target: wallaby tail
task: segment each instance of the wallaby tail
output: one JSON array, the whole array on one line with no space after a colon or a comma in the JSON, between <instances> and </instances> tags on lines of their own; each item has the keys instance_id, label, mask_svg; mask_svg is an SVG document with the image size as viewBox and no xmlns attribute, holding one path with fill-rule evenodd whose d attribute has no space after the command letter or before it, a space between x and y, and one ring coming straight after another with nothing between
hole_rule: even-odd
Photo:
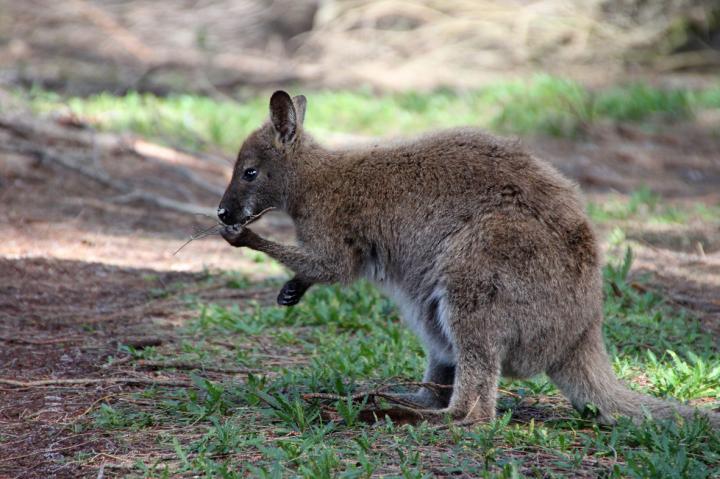
<instances>
[{"instance_id":1,"label":"wallaby tail","mask_svg":"<svg viewBox=\"0 0 720 479\"><path fill-rule=\"evenodd\" d=\"M654 419L673 419L678 415L687 419L700 415L706 417L713 428L720 429L720 414L683 405L676 402L663 400L631 391L615 375L605 349L599 326L590 328L579 342L574 350L561 363L547 372L550 377L577 410L582 412L589 404L598 408L598 421L604 424L614 424L616 415L626 416L638 422L644 419L646 410Z\"/></svg>"}]
</instances>

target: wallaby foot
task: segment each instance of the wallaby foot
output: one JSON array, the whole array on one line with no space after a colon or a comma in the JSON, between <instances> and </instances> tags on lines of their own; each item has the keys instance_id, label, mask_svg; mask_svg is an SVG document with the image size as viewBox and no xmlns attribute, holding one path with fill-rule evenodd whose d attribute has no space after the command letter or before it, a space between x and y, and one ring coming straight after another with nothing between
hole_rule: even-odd
<instances>
[{"instance_id":1,"label":"wallaby foot","mask_svg":"<svg viewBox=\"0 0 720 479\"><path fill-rule=\"evenodd\" d=\"M420 419L432 422L444 422L448 417L457 422L485 422L495 418L497 383L499 379L499 370L497 357L493 353L481 354L482 350L471 350L469 354L464 354L461 349L457 366L440 365L431 361L425 376L425 381L441 385L449 379L453 380L453 387L445 389L422 388L413 394L400 397L422 407L417 409L401 404L399 408L414 412Z\"/></svg>"},{"instance_id":2,"label":"wallaby foot","mask_svg":"<svg viewBox=\"0 0 720 479\"><path fill-rule=\"evenodd\" d=\"M468 423L480 423L492 421L495 417L495 412L483 414L479 409L468 412L450 406L442 408L417 408L406 405L401 404L392 406L388 411L396 414L399 412L411 415L415 417L417 421L426 421L429 423L443 423L449 420L459 424ZM393 414L388 414L392 417Z\"/></svg>"},{"instance_id":3,"label":"wallaby foot","mask_svg":"<svg viewBox=\"0 0 720 479\"><path fill-rule=\"evenodd\" d=\"M448 406L435 412L441 415L448 415L454 420L462 422L481 422L493 420L496 415L497 391L502 361L496 348L497 341L490 335L484 335L482 325L495 322L486 316L486 312L468 312L463 308L450 303L443 321L447 325L448 335L453 345L455 364L453 368L453 386ZM436 413L424 412L433 415Z\"/></svg>"},{"instance_id":4,"label":"wallaby foot","mask_svg":"<svg viewBox=\"0 0 720 479\"><path fill-rule=\"evenodd\" d=\"M471 363L460 364L449 404L447 408L436 410L439 415L448 415L453 419L458 421L483 422L492 420L496 417L497 385L500 376L496 371L490 368L477 367L478 363Z\"/></svg>"},{"instance_id":5,"label":"wallaby foot","mask_svg":"<svg viewBox=\"0 0 720 479\"><path fill-rule=\"evenodd\" d=\"M298 304L305 293L310 287L311 283L306 282L295 277L286 282L281 289L277 298L277 303L282 306L290 306Z\"/></svg>"},{"instance_id":6,"label":"wallaby foot","mask_svg":"<svg viewBox=\"0 0 720 479\"><path fill-rule=\"evenodd\" d=\"M385 408L378 409L370 408L363 409L360 413L360 419L365 422L374 423L381 421L386 417L390 418L397 424L416 424L423 421L433 424L443 424L450 421L458 425L467 425L488 422L492 420L495 416L484 417L480 415L469 415L460 414L455 410L449 407L437 409L429 408L420 408L404 404L393 404L392 406Z\"/></svg>"}]
</instances>

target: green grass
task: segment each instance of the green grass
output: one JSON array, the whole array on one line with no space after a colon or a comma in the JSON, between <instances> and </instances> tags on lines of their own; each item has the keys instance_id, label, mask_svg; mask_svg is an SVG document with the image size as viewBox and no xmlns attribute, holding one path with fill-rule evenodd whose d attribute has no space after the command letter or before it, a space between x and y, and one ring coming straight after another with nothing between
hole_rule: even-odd
<instances>
[{"instance_id":1,"label":"green grass","mask_svg":"<svg viewBox=\"0 0 720 479\"><path fill-rule=\"evenodd\" d=\"M210 380L198 373L191 374L194 387L169 390L152 388L133 394L127 402L100 405L87 428L99 431L147 431L146 441L170 455L159 461L139 460L131 473L141 477L175 477L181 475L208 477L368 477L372 475L411 478L460 473L474 477L575 477L580 473L594 477L716 478L720 455L720 433L710 430L703 419L678 423L647 421L637 426L624 419L614 428L602 428L574 413L544 376L530 381L502 381L501 407L510 409L491 423L469 427L393 424L390 420L371 426L358 420L362 404L347 400L324 402L303 399L303 393L320 392L344 396L390 381L412 381L421 378L424 362L418 341L400 321L391 302L364 281L350 287L315 287L297 307L285 308L250 303L242 307L199 303L198 317L186 327L186 338L171 357L211 365L223 363L266 369L267 375L250 374L246 379ZM712 337L702 332L697 321L669 308L657 294L639 291L627 280L633 255L629 253L604 268L606 333L616 372L635 388L656 396L720 401L720 354ZM290 361L282 365L266 365L268 348ZM219 338L236 346L230 349L212 345ZM337 411L335 420L324 416L324 406ZM158 350L137 356L158 358ZM238 278L239 287L253 287ZM512 410L525 420L512 419ZM546 420L528 420L528 415Z\"/></svg>"},{"instance_id":2,"label":"green grass","mask_svg":"<svg viewBox=\"0 0 720 479\"><path fill-rule=\"evenodd\" d=\"M309 101L307 129L322 138L331 133L341 133L375 136L409 135L426 130L463 125L474 125L510 133L538 133L566 136L575 135L586 126L598 121L642 121L659 114L674 119L685 118L702 109L720 108L720 84L703 90L675 89L659 89L642 84L635 84L592 92L578 83L546 75L538 75L526 81L503 82L470 92L437 91L431 94L409 93L374 95L366 91L306 91ZM76 114L89 119L101 129L117 131L132 131L158 140L193 148L218 147L228 153L234 153L245 136L267 117L268 92L238 102L220 101L194 95L174 95L163 97L133 93L119 97L107 93L87 98L62 98L54 94L36 90L28 94L35 109L44 113L67 107Z\"/></svg>"},{"instance_id":3,"label":"green grass","mask_svg":"<svg viewBox=\"0 0 720 479\"><path fill-rule=\"evenodd\" d=\"M662 197L645 186L628 195L616 195L606 199L602 203L589 201L587 208L590 218L597 223L615 223L619 221L634 220L639 220L647 224L676 224L685 222L691 217L697 217L710 220L718 217L718 208L697 203L693 208L681 209L662 201Z\"/></svg>"}]
</instances>

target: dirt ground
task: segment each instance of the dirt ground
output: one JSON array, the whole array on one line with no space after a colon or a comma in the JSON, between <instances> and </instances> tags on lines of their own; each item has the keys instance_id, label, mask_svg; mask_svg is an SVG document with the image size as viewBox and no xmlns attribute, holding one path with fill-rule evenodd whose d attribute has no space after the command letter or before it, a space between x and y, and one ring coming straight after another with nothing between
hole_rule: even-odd
<instances>
[{"instance_id":1,"label":"dirt ground","mask_svg":"<svg viewBox=\"0 0 720 479\"><path fill-rule=\"evenodd\" d=\"M191 293L208 301L242 304L250 299L272 302L276 291L266 285L234 290L221 280L223 271L239 271L254 280L282 275L282 271L254 261L252 255L232 250L216 236L196 241L177 254L173 254L194 230L212 223L212 219L173 212L138 201L124 201L122 196L86 177L32 155L3 153L0 170L0 379L0 477L74 477L97 474L97 467L119 451L118 438L74 431L73 425L89 414L98 403L121 392L152 381L188 383L188 375L163 373L107 360L121 355L120 344L143 347L178 343L178 327L198 312L184 297ZM527 145L579 182L590 198L601 203L611 192L628 193L645 184L675 204L700 202L716 206L720 200L720 137L707 132L701 117L696 123L667 126L658 134L627 127L600 127L578 140L525 139ZM641 225L627 234L637 241L635 271L651 273L649 287L662 290L671 301L700 317L706 328L720 336L720 231L717 222L698 222L673 229L671 234ZM116 178L177 199L214 207L219 197L185 182L173 166L150 162L136 155L116 152L95 157L100 167ZM256 228L260 233L284 240L292 239L292 226L287 218L278 215L261 220ZM230 166L214 163L212 167L193 171L222 190ZM6 145L16 140L15 133L0 129L0 142ZM58 146L69 155L79 149L69 141ZM599 233L605 237L612 225L603 225ZM31 383L45 380L62 380L55 384ZM78 452L93 451L79 462Z\"/></svg>"}]
</instances>

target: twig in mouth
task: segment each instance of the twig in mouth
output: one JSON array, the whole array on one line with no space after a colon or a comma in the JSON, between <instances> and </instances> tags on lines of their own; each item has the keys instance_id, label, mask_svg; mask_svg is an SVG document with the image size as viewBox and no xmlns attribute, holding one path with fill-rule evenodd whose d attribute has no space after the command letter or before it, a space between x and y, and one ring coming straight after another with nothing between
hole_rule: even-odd
<instances>
[{"instance_id":1,"label":"twig in mouth","mask_svg":"<svg viewBox=\"0 0 720 479\"><path fill-rule=\"evenodd\" d=\"M173 253L173 256L177 255L183 248L193 241L205 237L214 235L219 234L220 230L224 227L219 221L218 223L202 230L199 232L194 234Z\"/></svg>"},{"instance_id":2,"label":"twig in mouth","mask_svg":"<svg viewBox=\"0 0 720 479\"><path fill-rule=\"evenodd\" d=\"M242 224L232 225L226 225L219 222L194 234L173 253L173 256L177 255L181 250L194 240L201 239L208 236L211 236L220 234L221 230L229 226L232 226L236 228L243 228L261 218L266 212L276 209L275 207L268 207L258 213L247 218Z\"/></svg>"},{"instance_id":3,"label":"twig in mouth","mask_svg":"<svg viewBox=\"0 0 720 479\"><path fill-rule=\"evenodd\" d=\"M239 225L235 225L241 228L245 227L259 219L266 213L269 211L276 209L275 207L269 207L267 208L266 208L260 212L247 218L243 224Z\"/></svg>"}]
</instances>

